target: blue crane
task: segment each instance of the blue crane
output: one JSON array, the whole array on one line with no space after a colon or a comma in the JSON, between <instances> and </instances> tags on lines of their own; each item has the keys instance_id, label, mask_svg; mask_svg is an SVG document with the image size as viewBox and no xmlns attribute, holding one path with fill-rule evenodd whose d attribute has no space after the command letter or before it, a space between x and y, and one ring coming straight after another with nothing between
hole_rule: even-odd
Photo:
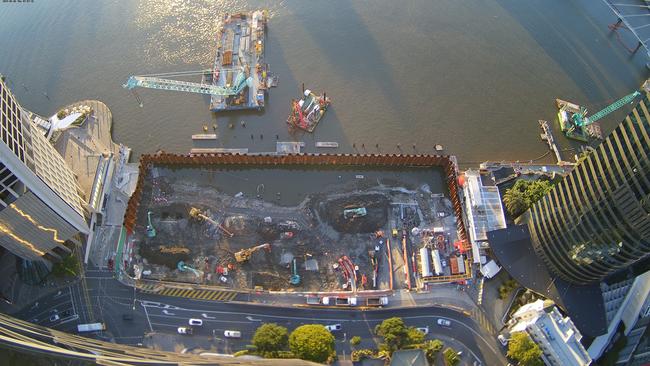
<instances>
[{"instance_id":1,"label":"blue crane","mask_svg":"<svg viewBox=\"0 0 650 366\"><path fill-rule=\"evenodd\" d=\"M568 138L584 141L587 141L589 134L586 129L586 127L628 104L633 102L641 94L638 90L623 97L599 111L588 117L586 108L577 106L570 103L558 100L558 102L564 103L560 108L558 115L559 120L562 130Z\"/></svg>"},{"instance_id":2,"label":"blue crane","mask_svg":"<svg viewBox=\"0 0 650 366\"><path fill-rule=\"evenodd\" d=\"M212 70L208 69L204 70L167 73L140 75L130 76L123 86L125 89L132 90L138 87L154 89L185 92L212 95L226 96L237 95L247 86L251 87L253 83L253 77L247 77L242 67L232 69L221 69L221 72L237 72L237 75L232 85L223 85L225 86L171 79L173 77L183 77L201 75L211 75ZM143 104L138 100L141 106Z\"/></svg>"}]
</instances>

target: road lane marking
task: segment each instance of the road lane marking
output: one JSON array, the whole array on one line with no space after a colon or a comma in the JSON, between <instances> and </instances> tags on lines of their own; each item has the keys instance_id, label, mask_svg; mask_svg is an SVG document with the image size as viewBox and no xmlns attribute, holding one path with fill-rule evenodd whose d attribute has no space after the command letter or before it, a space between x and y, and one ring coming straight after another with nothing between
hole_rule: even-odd
<instances>
[{"instance_id":1,"label":"road lane marking","mask_svg":"<svg viewBox=\"0 0 650 366\"><path fill-rule=\"evenodd\" d=\"M147 307L143 304L141 304L144 310L151 332L153 332L153 328L151 324L151 323L147 309Z\"/></svg>"}]
</instances>

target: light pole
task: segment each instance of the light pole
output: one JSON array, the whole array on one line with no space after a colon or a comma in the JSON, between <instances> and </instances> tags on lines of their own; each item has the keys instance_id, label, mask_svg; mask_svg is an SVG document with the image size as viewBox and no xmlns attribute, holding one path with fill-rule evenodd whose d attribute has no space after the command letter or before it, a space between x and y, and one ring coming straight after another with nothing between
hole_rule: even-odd
<instances>
[{"instance_id":1,"label":"light pole","mask_svg":"<svg viewBox=\"0 0 650 366\"><path fill-rule=\"evenodd\" d=\"M132 311L135 311L136 301L136 290L137 284L134 279L133 292L133 300Z\"/></svg>"}]
</instances>

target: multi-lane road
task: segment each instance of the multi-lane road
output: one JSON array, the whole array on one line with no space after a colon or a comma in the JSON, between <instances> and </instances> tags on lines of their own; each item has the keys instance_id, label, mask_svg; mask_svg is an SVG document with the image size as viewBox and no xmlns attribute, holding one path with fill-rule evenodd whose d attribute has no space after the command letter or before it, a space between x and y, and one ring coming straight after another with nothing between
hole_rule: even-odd
<instances>
[{"instance_id":1,"label":"multi-lane road","mask_svg":"<svg viewBox=\"0 0 650 366\"><path fill-rule=\"evenodd\" d=\"M162 296L137 292L134 302L134 290L113 279L111 273L89 270L87 276L89 306L78 283L39 300L16 315L19 318L64 331L76 332L76 324L94 321L103 322L107 325L107 331L94 337L121 343L136 345L168 340L186 347L209 345L219 353L231 353L246 347L259 324L271 322L284 326L291 330L303 324L342 324L341 331L335 332L338 354L350 354L349 338L359 335L363 340L359 347L376 348L380 340L373 335L374 327L386 318L396 316L402 317L407 325L430 328L428 338L440 338L462 346L464 364L501 365L507 363L500 345L472 319L454 310L442 307L387 308L367 311L328 309L292 308L229 302L220 302ZM177 327L187 326L190 318L202 319L203 326L194 326L194 334L190 336L177 334ZM224 337L224 330L239 330L242 334L242 339L231 339ZM439 318L450 320L451 325L445 328L436 323ZM155 334L155 336L144 338L143 334Z\"/></svg>"}]
</instances>

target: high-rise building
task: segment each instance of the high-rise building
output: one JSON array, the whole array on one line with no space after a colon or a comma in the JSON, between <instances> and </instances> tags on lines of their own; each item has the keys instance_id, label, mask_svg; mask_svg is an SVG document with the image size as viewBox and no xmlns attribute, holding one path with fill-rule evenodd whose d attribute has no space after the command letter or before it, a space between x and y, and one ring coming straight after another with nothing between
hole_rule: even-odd
<instances>
[{"instance_id":1,"label":"high-rise building","mask_svg":"<svg viewBox=\"0 0 650 366\"><path fill-rule=\"evenodd\" d=\"M532 207L522 218L528 225L534 250L541 257L552 273L573 284L587 284L596 282L619 270L626 268L650 254L650 104L645 92L642 99L629 114L598 147L583 160L543 198Z\"/></svg>"},{"instance_id":2,"label":"high-rise building","mask_svg":"<svg viewBox=\"0 0 650 366\"><path fill-rule=\"evenodd\" d=\"M31 113L20 106L2 78L0 78L0 245L21 258L32 261L46 260L55 261L69 253L75 238L79 233L86 234L90 231L84 215L83 202L78 192L75 176L64 160L44 136L44 132L34 124Z\"/></svg>"},{"instance_id":3,"label":"high-rise building","mask_svg":"<svg viewBox=\"0 0 650 366\"><path fill-rule=\"evenodd\" d=\"M520 307L514 314L509 324L509 331L511 335L517 332L526 332L530 337L540 348L542 352L542 357L546 365L555 366L585 366L591 364L592 360L586 349L580 342L582 336L571 320L571 319L562 315L552 301L538 300Z\"/></svg>"}]
</instances>

